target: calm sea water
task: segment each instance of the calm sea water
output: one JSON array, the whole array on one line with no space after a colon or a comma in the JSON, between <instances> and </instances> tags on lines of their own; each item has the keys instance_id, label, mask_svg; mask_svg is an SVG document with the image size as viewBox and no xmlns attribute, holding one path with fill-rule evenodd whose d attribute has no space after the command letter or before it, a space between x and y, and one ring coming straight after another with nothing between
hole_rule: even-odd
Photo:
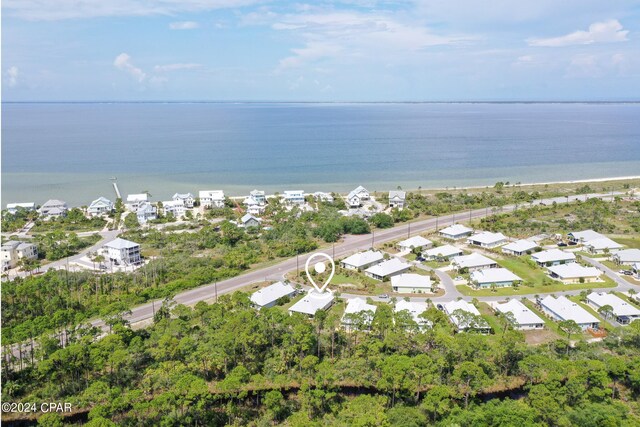
<instances>
[{"instance_id":1,"label":"calm sea water","mask_svg":"<svg viewBox=\"0 0 640 427\"><path fill-rule=\"evenodd\" d=\"M640 104L302 104L152 103L3 103L2 108L2 204L15 201L41 202L54 197L79 205L86 204L101 194L113 199L110 177L117 177L122 193L150 191L154 200L165 200L178 190L196 192L200 189L223 189L230 195L240 195L256 187L272 192L289 189L347 191L360 184L374 191L402 188L489 185L497 181L532 182L640 175Z\"/></svg>"}]
</instances>

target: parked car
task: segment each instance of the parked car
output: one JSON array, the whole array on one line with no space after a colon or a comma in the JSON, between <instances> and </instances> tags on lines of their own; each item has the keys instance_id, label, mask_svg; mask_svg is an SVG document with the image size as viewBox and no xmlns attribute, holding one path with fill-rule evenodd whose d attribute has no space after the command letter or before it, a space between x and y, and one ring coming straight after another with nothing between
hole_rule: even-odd
<instances>
[{"instance_id":1,"label":"parked car","mask_svg":"<svg viewBox=\"0 0 640 427\"><path fill-rule=\"evenodd\" d=\"M443 311L444 311L444 309L442 305L443 304L437 304L436 307L438 310Z\"/></svg>"},{"instance_id":2,"label":"parked car","mask_svg":"<svg viewBox=\"0 0 640 427\"><path fill-rule=\"evenodd\" d=\"M385 299L389 298L389 295L387 294L382 294L378 296L381 299Z\"/></svg>"},{"instance_id":3,"label":"parked car","mask_svg":"<svg viewBox=\"0 0 640 427\"><path fill-rule=\"evenodd\" d=\"M426 259L421 256L417 256L416 259L416 261L426 261L424 260Z\"/></svg>"},{"instance_id":4,"label":"parked car","mask_svg":"<svg viewBox=\"0 0 640 427\"><path fill-rule=\"evenodd\" d=\"M557 246L560 247L566 247L567 245L567 243L562 242L558 242Z\"/></svg>"}]
</instances>

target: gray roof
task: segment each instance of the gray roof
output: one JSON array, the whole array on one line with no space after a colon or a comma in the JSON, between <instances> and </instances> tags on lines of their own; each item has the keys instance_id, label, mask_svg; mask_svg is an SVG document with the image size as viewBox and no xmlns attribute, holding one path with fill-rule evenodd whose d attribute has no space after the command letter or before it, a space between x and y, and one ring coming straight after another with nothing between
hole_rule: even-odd
<instances>
[{"instance_id":1,"label":"gray roof","mask_svg":"<svg viewBox=\"0 0 640 427\"><path fill-rule=\"evenodd\" d=\"M290 285L279 281L273 284L263 288L252 294L250 298L253 303L261 307L272 303L285 296L292 295L296 290Z\"/></svg>"},{"instance_id":2,"label":"gray roof","mask_svg":"<svg viewBox=\"0 0 640 427\"><path fill-rule=\"evenodd\" d=\"M395 198L397 197L402 200L405 200L406 196L406 192L404 191L403 191L391 190L393 191L389 191L389 198L390 200Z\"/></svg>"},{"instance_id":3,"label":"gray roof","mask_svg":"<svg viewBox=\"0 0 640 427\"><path fill-rule=\"evenodd\" d=\"M136 243L125 239L120 238L116 238L116 239L112 241L105 244L104 247L116 249L134 248L139 246L140 245Z\"/></svg>"},{"instance_id":4,"label":"gray roof","mask_svg":"<svg viewBox=\"0 0 640 427\"><path fill-rule=\"evenodd\" d=\"M521 302L516 299L512 299L505 303L495 303L497 302L490 303L496 310L502 313L512 313L518 326L519 325L543 324L545 321L532 311Z\"/></svg>"},{"instance_id":5,"label":"gray roof","mask_svg":"<svg viewBox=\"0 0 640 427\"><path fill-rule=\"evenodd\" d=\"M599 323L599 320L579 305L563 296L555 297L549 295L540 301L541 305L554 313L563 320L573 320L580 325L581 324Z\"/></svg>"},{"instance_id":6,"label":"gray roof","mask_svg":"<svg viewBox=\"0 0 640 427\"><path fill-rule=\"evenodd\" d=\"M493 283L505 282L512 281L521 281L522 279L507 269L505 268L490 268L477 271L471 272L471 280L480 284Z\"/></svg>"}]
</instances>

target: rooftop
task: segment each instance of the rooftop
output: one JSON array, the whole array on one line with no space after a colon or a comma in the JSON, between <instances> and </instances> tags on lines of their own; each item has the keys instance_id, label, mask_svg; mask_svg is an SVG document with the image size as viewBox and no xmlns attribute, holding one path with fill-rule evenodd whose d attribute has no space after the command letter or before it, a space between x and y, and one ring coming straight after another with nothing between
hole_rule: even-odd
<instances>
[{"instance_id":1,"label":"rooftop","mask_svg":"<svg viewBox=\"0 0 640 427\"><path fill-rule=\"evenodd\" d=\"M473 229L467 227L461 224L457 224L450 226L440 230L440 233L443 234L457 236L455 235L467 234L473 232Z\"/></svg>"},{"instance_id":2,"label":"rooftop","mask_svg":"<svg viewBox=\"0 0 640 427\"><path fill-rule=\"evenodd\" d=\"M425 275L410 273L405 273L395 276L391 277L391 285L393 288L398 287L425 288L432 288L430 277Z\"/></svg>"},{"instance_id":3,"label":"rooftop","mask_svg":"<svg viewBox=\"0 0 640 427\"><path fill-rule=\"evenodd\" d=\"M613 309L613 313L617 316L640 316L640 309L630 304L616 295L602 292L598 293L593 292L586 297L589 301L600 307L606 305L610 305Z\"/></svg>"},{"instance_id":4,"label":"rooftop","mask_svg":"<svg viewBox=\"0 0 640 427\"><path fill-rule=\"evenodd\" d=\"M613 249L617 249L622 248L622 245L618 243L607 237L599 238L587 241L583 244L586 246L595 249L593 250Z\"/></svg>"},{"instance_id":5,"label":"rooftop","mask_svg":"<svg viewBox=\"0 0 640 427\"><path fill-rule=\"evenodd\" d=\"M120 238L116 238L116 239L112 241L105 244L104 247L116 249L134 248L139 246L140 245L136 243L125 239Z\"/></svg>"},{"instance_id":6,"label":"rooftop","mask_svg":"<svg viewBox=\"0 0 640 427\"><path fill-rule=\"evenodd\" d=\"M540 317L523 304L523 303L516 299L512 299L505 303L495 303L497 302L490 303L496 310L502 313L512 313L518 325L539 324L545 322Z\"/></svg>"},{"instance_id":7,"label":"rooftop","mask_svg":"<svg viewBox=\"0 0 640 427\"><path fill-rule=\"evenodd\" d=\"M414 236L409 238L398 243L399 246L406 247L421 247L431 245L432 243L430 240L425 238L421 236Z\"/></svg>"},{"instance_id":8,"label":"rooftop","mask_svg":"<svg viewBox=\"0 0 640 427\"><path fill-rule=\"evenodd\" d=\"M272 303L285 296L290 295L295 292L295 289L290 285L279 281L273 284L263 288L252 294L250 298L252 302L256 305L261 307Z\"/></svg>"},{"instance_id":9,"label":"rooftop","mask_svg":"<svg viewBox=\"0 0 640 427\"><path fill-rule=\"evenodd\" d=\"M397 313L406 310L411 314L413 320L419 325L429 325L432 323L430 321L419 316L427 310L427 307L425 303L412 302L403 300L399 300L395 305L394 310Z\"/></svg>"},{"instance_id":10,"label":"rooftop","mask_svg":"<svg viewBox=\"0 0 640 427\"><path fill-rule=\"evenodd\" d=\"M482 283L495 283L511 281L521 281L522 279L507 269L505 268L490 268L472 272L470 276L473 282Z\"/></svg>"},{"instance_id":11,"label":"rooftop","mask_svg":"<svg viewBox=\"0 0 640 427\"><path fill-rule=\"evenodd\" d=\"M496 264L497 262L483 255L475 252L469 255L465 255L457 256L453 258L452 263L457 265L461 268L470 268L483 266Z\"/></svg>"},{"instance_id":12,"label":"rooftop","mask_svg":"<svg viewBox=\"0 0 640 427\"><path fill-rule=\"evenodd\" d=\"M633 248L631 249L621 250L615 253L615 257L619 259L620 262L630 263L631 262L640 262L640 249Z\"/></svg>"},{"instance_id":13,"label":"rooftop","mask_svg":"<svg viewBox=\"0 0 640 427\"><path fill-rule=\"evenodd\" d=\"M368 268L366 272L376 276L383 277L405 270L411 267L411 265L400 260L396 258L391 259L381 263Z\"/></svg>"},{"instance_id":14,"label":"rooftop","mask_svg":"<svg viewBox=\"0 0 640 427\"><path fill-rule=\"evenodd\" d=\"M590 230L586 230L575 232L570 232L569 235L570 236L577 240L586 241L593 240L605 237L605 236L593 230L589 229Z\"/></svg>"},{"instance_id":15,"label":"rooftop","mask_svg":"<svg viewBox=\"0 0 640 427\"><path fill-rule=\"evenodd\" d=\"M532 254L531 257L539 263L544 263L558 261L567 261L576 259L575 254L557 249L551 249Z\"/></svg>"},{"instance_id":16,"label":"rooftop","mask_svg":"<svg viewBox=\"0 0 640 427\"><path fill-rule=\"evenodd\" d=\"M441 256L446 257L456 254L462 253L462 250L458 248L451 245L443 245L433 248L429 249L423 252L423 256L424 255L431 257Z\"/></svg>"},{"instance_id":17,"label":"rooftop","mask_svg":"<svg viewBox=\"0 0 640 427\"><path fill-rule=\"evenodd\" d=\"M357 267L368 265L374 262L381 262L384 258L381 252L369 250L369 251L359 253L352 255L345 259L340 262Z\"/></svg>"},{"instance_id":18,"label":"rooftop","mask_svg":"<svg viewBox=\"0 0 640 427\"><path fill-rule=\"evenodd\" d=\"M509 239L504 234L500 233L496 233L485 231L486 232L481 232L473 235L468 238L469 241L479 242L483 244L491 244Z\"/></svg>"},{"instance_id":19,"label":"rooftop","mask_svg":"<svg viewBox=\"0 0 640 427\"><path fill-rule=\"evenodd\" d=\"M308 294L289 308L289 312L297 312L309 315L315 315L316 311L323 310L329 306L330 306L334 299L334 294L328 291L321 293L311 289Z\"/></svg>"},{"instance_id":20,"label":"rooftop","mask_svg":"<svg viewBox=\"0 0 640 427\"><path fill-rule=\"evenodd\" d=\"M548 270L555 274L559 277L563 279L569 279L585 277L596 277L602 274L597 268L593 267L586 267L576 263L567 264L559 265L548 267Z\"/></svg>"},{"instance_id":21,"label":"rooftop","mask_svg":"<svg viewBox=\"0 0 640 427\"><path fill-rule=\"evenodd\" d=\"M535 249L538 245L534 242L529 240L524 239L518 240L510 243L502 247L502 251L507 250L520 253Z\"/></svg>"},{"instance_id":22,"label":"rooftop","mask_svg":"<svg viewBox=\"0 0 640 427\"><path fill-rule=\"evenodd\" d=\"M563 320L574 320L577 324L599 323L599 320L579 305L563 296L555 298L549 294L548 296L541 300L541 305L548 308Z\"/></svg>"}]
</instances>

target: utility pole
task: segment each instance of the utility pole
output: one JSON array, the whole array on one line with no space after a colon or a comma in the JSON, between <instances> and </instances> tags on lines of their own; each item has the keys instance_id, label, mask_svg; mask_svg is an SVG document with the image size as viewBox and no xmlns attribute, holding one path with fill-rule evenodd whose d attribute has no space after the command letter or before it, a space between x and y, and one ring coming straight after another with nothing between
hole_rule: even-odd
<instances>
[{"instance_id":1,"label":"utility pole","mask_svg":"<svg viewBox=\"0 0 640 427\"><path fill-rule=\"evenodd\" d=\"M409 221L408 226L408 232L407 236L409 239L410 235L410 228L411 224Z\"/></svg>"},{"instance_id":2,"label":"utility pole","mask_svg":"<svg viewBox=\"0 0 640 427\"><path fill-rule=\"evenodd\" d=\"M375 233L373 229L372 231L372 242L371 246L373 249L374 245L374 241L375 241L374 239Z\"/></svg>"},{"instance_id":3,"label":"utility pole","mask_svg":"<svg viewBox=\"0 0 640 427\"><path fill-rule=\"evenodd\" d=\"M439 218L436 214L436 218L435 231L438 231L438 220Z\"/></svg>"},{"instance_id":4,"label":"utility pole","mask_svg":"<svg viewBox=\"0 0 640 427\"><path fill-rule=\"evenodd\" d=\"M217 304L218 300L217 283L217 282L218 281L214 281L215 298L215 301Z\"/></svg>"},{"instance_id":5,"label":"utility pole","mask_svg":"<svg viewBox=\"0 0 640 427\"><path fill-rule=\"evenodd\" d=\"M155 300L152 300L152 311L154 318L155 316Z\"/></svg>"},{"instance_id":6,"label":"utility pole","mask_svg":"<svg viewBox=\"0 0 640 427\"><path fill-rule=\"evenodd\" d=\"M296 280L298 279L299 273L299 254L296 254Z\"/></svg>"}]
</instances>

